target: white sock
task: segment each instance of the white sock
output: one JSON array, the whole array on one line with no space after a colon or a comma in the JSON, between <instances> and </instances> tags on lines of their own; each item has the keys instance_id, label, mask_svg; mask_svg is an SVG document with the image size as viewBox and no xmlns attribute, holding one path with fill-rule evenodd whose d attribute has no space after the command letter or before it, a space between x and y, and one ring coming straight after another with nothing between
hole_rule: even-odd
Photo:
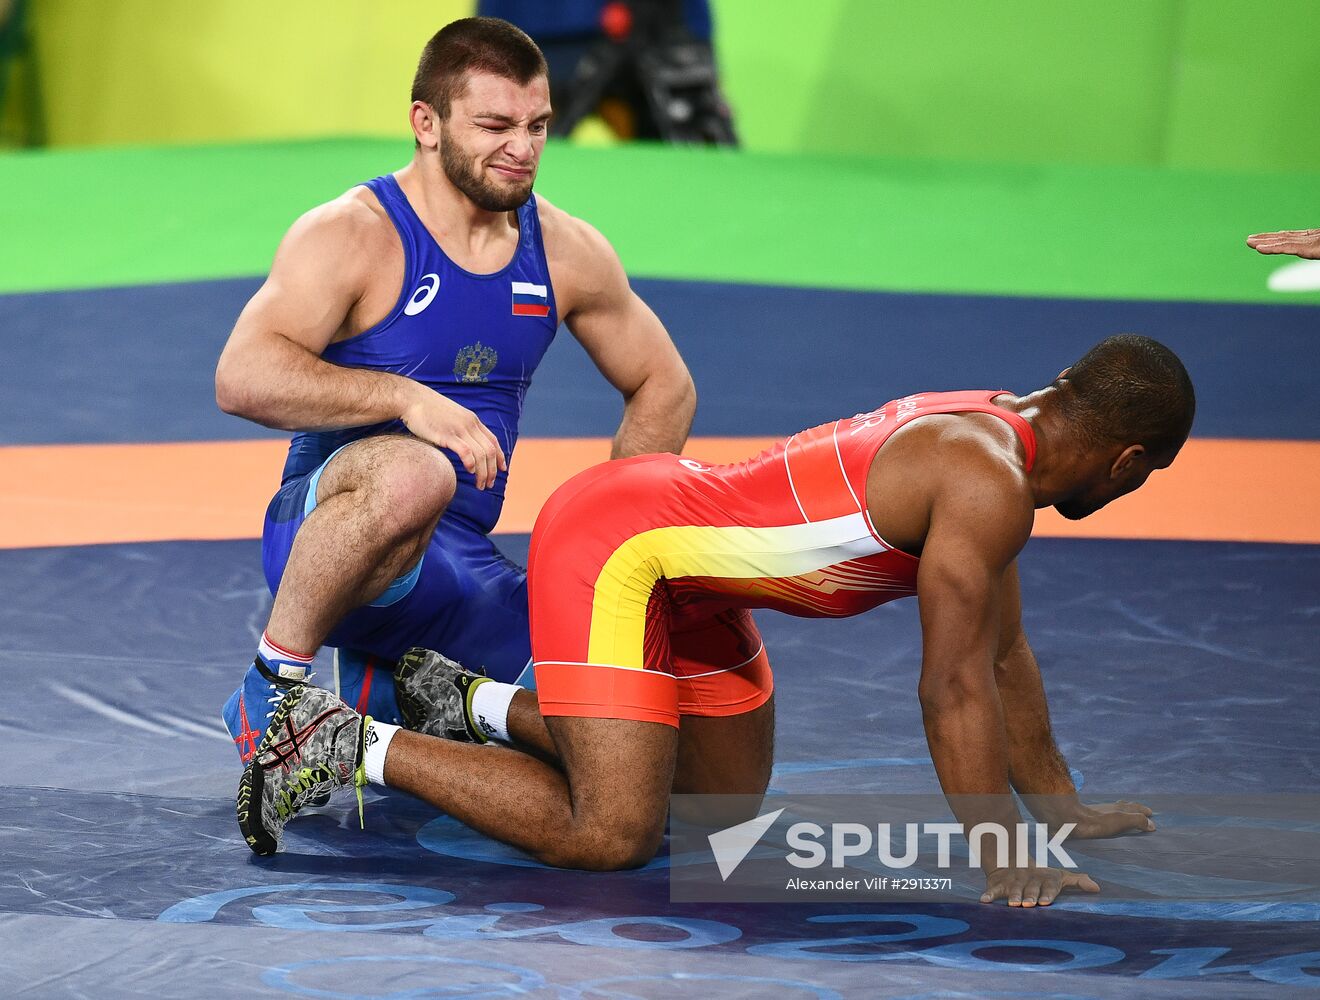
<instances>
[{"instance_id":1,"label":"white sock","mask_svg":"<svg viewBox=\"0 0 1320 1000\"><path fill-rule=\"evenodd\" d=\"M293 681L303 681L307 679L307 669L313 661L316 652L304 653L289 650L270 639L264 631L258 647L258 655L272 672L281 679Z\"/></svg>"},{"instance_id":2,"label":"white sock","mask_svg":"<svg viewBox=\"0 0 1320 1000\"><path fill-rule=\"evenodd\" d=\"M517 685L488 680L477 684L471 692L471 715L475 725L485 733L488 737L506 742L511 742L508 727L508 714L511 703L515 695L523 689Z\"/></svg>"},{"instance_id":3,"label":"white sock","mask_svg":"<svg viewBox=\"0 0 1320 1000\"><path fill-rule=\"evenodd\" d=\"M372 719L368 724L365 740L364 767L369 784L385 785L383 772L389 744L401 727L380 722Z\"/></svg>"}]
</instances>

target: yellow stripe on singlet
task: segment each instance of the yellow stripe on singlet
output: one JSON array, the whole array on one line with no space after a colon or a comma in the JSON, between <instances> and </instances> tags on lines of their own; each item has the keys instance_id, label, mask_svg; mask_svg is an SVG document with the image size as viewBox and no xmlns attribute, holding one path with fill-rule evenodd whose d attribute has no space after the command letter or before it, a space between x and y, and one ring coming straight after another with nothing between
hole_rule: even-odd
<instances>
[{"instance_id":1,"label":"yellow stripe on singlet","mask_svg":"<svg viewBox=\"0 0 1320 1000\"><path fill-rule=\"evenodd\" d=\"M599 573L594 588L588 661L639 669L644 667L643 647L647 607L657 580L696 577L724 579L778 579L803 575L837 563L883 551L859 513L822 521L773 527L719 527L692 525L657 528L630 537L611 554Z\"/></svg>"}]
</instances>

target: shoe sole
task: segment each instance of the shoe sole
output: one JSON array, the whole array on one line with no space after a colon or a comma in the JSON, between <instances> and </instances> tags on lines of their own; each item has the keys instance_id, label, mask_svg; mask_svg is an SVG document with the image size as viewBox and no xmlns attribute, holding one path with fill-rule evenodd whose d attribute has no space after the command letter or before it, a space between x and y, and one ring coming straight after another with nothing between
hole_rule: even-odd
<instances>
[{"instance_id":1,"label":"shoe sole","mask_svg":"<svg viewBox=\"0 0 1320 1000\"><path fill-rule=\"evenodd\" d=\"M395 691L404 728L415 731L419 730L426 718L425 707L407 692L405 682L424 665L427 651L419 647L415 647L406 652L394 667Z\"/></svg>"},{"instance_id":2,"label":"shoe sole","mask_svg":"<svg viewBox=\"0 0 1320 1000\"><path fill-rule=\"evenodd\" d=\"M302 692L295 689L286 694L276 709L255 755L245 768L240 781L236 801L236 812L240 830L251 851L260 856L274 855L278 850L278 840L264 828L261 805L264 788L264 772L258 764L261 750L265 748L273 733L282 728L287 717L302 696Z\"/></svg>"},{"instance_id":3,"label":"shoe sole","mask_svg":"<svg viewBox=\"0 0 1320 1000\"><path fill-rule=\"evenodd\" d=\"M254 762L246 767L240 781L236 802L236 811L239 827L249 848L259 856L270 856L278 851L278 842L263 826L261 814L261 801L264 788L264 773Z\"/></svg>"}]
</instances>

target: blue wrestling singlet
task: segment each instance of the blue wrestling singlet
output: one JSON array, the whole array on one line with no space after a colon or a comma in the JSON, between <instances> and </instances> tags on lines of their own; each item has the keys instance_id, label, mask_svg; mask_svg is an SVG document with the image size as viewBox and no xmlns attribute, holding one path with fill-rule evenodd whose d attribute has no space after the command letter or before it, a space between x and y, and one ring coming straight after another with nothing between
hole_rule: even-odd
<instances>
[{"instance_id":1,"label":"blue wrestling singlet","mask_svg":"<svg viewBox=\"0 0 1320 1000\"><path fill-rule=\"evenodd\" d=\"M405 253L403 290L390 313L377 325L355 337L330 345L321 356L338 365L392 372L412 378L473 411L495 435L511 463L523 401L533 373L553 339L558 321L534 195L517 210L520 242L507 266L491 274L471 274L450 260L415 213L392 174L366 182L397 229ZM508 473L501 472L492 486L481 492L456 456L446 450L457 474L457 490L420 563L371 604L348 614L328 636L328 644L367 652L389 665L413 645L427 646L500 680L515 681L529 660L525 572L502 557L488 538L502 508ZM276 591L298 527L316 506L316 486L323 468L337 450L361 437L404 431L401 421L332 431L298 433L292 438L280 488L268 508L263 537L263 563L270 590Z\"/></svg>"}]
</instances>

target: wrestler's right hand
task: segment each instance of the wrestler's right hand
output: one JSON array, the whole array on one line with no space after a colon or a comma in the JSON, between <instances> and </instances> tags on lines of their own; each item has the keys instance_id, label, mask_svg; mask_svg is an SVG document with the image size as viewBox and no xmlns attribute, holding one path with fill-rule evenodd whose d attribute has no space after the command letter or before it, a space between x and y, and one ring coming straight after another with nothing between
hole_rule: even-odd
<instances>
[{"instance_id":1,"label":"wrestler's right hand","mask_svg":"<svg viewBox=\"0 0 1320 1000\"><path fill-rule=\"evenodd\" d=\"M1090 893L1100 892L1099 887L1086 873L1027 864L1001 868L987 873L987 888L980 898L981 903L989 903L1002 898L1012 907L1048 906L1062 891L1073 888Z\"/></svg>"},{"instance_id":2,"label":"wrestler's right hand","mask_svg":"<svg viewBox=\"0 0 1320 1000\"><path fill-rule=\"evenodd\" d=\"M496 437L473 412L425 386L415 382L417 390L401 414L401 419L410 432L420 439L454 452L468 471L474 476L477 488L483 490L494 484L498 472L508 469L506 460Z\"/></svg>"}]
</instances>

